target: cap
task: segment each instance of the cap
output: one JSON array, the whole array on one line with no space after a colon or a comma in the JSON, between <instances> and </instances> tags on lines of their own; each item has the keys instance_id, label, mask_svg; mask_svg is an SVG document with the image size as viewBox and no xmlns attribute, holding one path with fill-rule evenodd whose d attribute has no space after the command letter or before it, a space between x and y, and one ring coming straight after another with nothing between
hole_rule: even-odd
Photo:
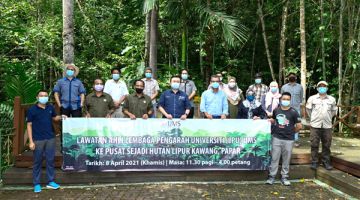
<instances>
[{"instance_id":1,"label":"cap","mask_svg":"<svg viewBox=\"0 0 360 200\"><path fill-rule=\"evenodd\" d=\"M320 87L318 86L322 84L328 86L328 83L325 81L321 81L317 83L317 87Z\"/></svg>"}]
</instances>

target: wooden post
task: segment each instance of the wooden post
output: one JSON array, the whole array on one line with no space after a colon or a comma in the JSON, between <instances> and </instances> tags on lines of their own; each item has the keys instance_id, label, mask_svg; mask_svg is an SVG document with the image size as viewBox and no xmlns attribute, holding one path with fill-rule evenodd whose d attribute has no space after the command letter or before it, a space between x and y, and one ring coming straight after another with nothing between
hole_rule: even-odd
<instances>
[{"instance_id":1,"label":"wooden post","mask_svg":"<svg viewBox=\"0 0 360 200\"><path fill-rule=\"evenodd\" d=\"M13 144L13 155L15 156L20 154L20 141L19 139L21 134L20 131L20 127L21 119L20 121L21 109L21 97L17 96L14 99L14 116L13 125L14 129Z\"/></svg>"},{"instance_id":2,"label":"wooden post","mask_svg":"<svg viewBox=\"0 0 360 200\"><path fill-rule=\"evenodd\" d=\"M359 126L360 124L360 106L357 106L357 126Z\"/></svg>"}]
</instances>

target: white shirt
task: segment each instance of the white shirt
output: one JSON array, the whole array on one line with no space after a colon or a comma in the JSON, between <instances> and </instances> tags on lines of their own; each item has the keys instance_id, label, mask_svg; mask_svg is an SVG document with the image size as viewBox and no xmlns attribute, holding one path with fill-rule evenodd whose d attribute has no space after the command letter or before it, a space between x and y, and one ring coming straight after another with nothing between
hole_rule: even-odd
<instances>
[{"instance_id":1,"label":"white shirt","mask_svg":"<svg viewBox=\"0 0 360 200\"><path fill-rule=\"evenodd\" d=\"M318 94L311 96L308 100L306 106L307 111L310 117L310 123L311 127L316 128L332 128L332 118L336 113L337 109L336 102L335 98L329 95L327 95L323 98L321 98L319 94Z\"/></svg>"},{"instance_id":2,"label":"white shirt","mask_svg":"<svg viewBox=\"0 0 360 200\"><path fill-rule=\"evenodd\" d=\"M107 80L104 87L104 92L110 95L114 101L118 101L124 96L128 95L129 93L126 85L124 81L123 80L119 80L116 82L112 79L108 80Z\"/></svg>"}]
</instances>

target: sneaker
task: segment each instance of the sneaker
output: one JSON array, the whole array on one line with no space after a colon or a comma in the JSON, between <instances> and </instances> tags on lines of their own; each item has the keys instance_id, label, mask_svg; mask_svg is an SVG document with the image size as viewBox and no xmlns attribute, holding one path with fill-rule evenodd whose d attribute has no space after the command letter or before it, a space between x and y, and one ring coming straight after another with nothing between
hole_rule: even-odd
<instances>
[{"instance_id":1,"label":"sneaker","mask_svg":"<svg viewBox=\"0 0 360 200\"><path fill-rule=\"evenodd\" d=\"M269 177L266 182L266 184L273 185L275 181L275 178L273 177Z\"/></svg>"},{"instance_id":2,"label":"sneaker","mask_svg":"<svg viewBox=\"0 0 360 200\"><path fill-rule=\"evenodd\" d=\"M330 164L326 162L323 162L323 165L326 170L332 170L333 168L334 167Z\"/></svg>"},{"instance_id":3,"label":"sneaker","mask_svg":"<svg viewBox=\"0 0 360 200\"><path fill-rule=\"evenodd\" d=\"M42 185L38 184L34 186L34 192L36 193L40 193L41 191L41 186Z\"/></svg>"},{"instance_id":4,"label":"sneaker","mask_svg":"<svg viewBox=\"0 0 360 200\"><path fill-rule=\"evenodd\" d=\"M316 170L318 168L318 164L316 162L312 162L311 167L310 168L314 170Z\"/></svg>"},{"instance_id":5,"label":"sneaker","mask_svg":"<svg viewBox=\"0 0 360 200\"><path fill-rule=\"evenodd\" d=\"M45 187L52 189L54 189L55 190L60 188L60 185L56 184L58 183L53 182L49 182L49 184Z\"/></svg>"},{"instance_id":6,"label":"sneaker","mask_svg":"<svg viewBox=\"0 0 360 200\"><path fill-rule=\"evenodd\" d=\"M281 178L281 184L286 186L290 186L291 185L290 181L286 178Z\"/></svg>"}]
</instances>

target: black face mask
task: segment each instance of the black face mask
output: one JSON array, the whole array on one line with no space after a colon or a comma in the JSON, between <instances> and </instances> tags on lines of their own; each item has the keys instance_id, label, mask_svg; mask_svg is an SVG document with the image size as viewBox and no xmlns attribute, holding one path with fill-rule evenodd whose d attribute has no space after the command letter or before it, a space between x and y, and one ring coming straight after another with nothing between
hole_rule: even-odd
<instances>
[{"instance_id":1,"label":"black face mask","mask_svg":"<svg viewBox=\"0 0 360 200\"><path fill-rule=\"evenodd\" d=\"M291 82L295 82L296 81L296 77L291 76L290 78L289 76L289 81Z\"/></svg>"},{"instance_id":2,"label":"black face mask","mask_svg":"<svg viewBox=\"0 0 360 200\"><path fill-rule=\"evenodd\" d=\"M144 89L142 88L135 88L136 93L138 94L142 94Z\"/></svg>"}]
</instances>

